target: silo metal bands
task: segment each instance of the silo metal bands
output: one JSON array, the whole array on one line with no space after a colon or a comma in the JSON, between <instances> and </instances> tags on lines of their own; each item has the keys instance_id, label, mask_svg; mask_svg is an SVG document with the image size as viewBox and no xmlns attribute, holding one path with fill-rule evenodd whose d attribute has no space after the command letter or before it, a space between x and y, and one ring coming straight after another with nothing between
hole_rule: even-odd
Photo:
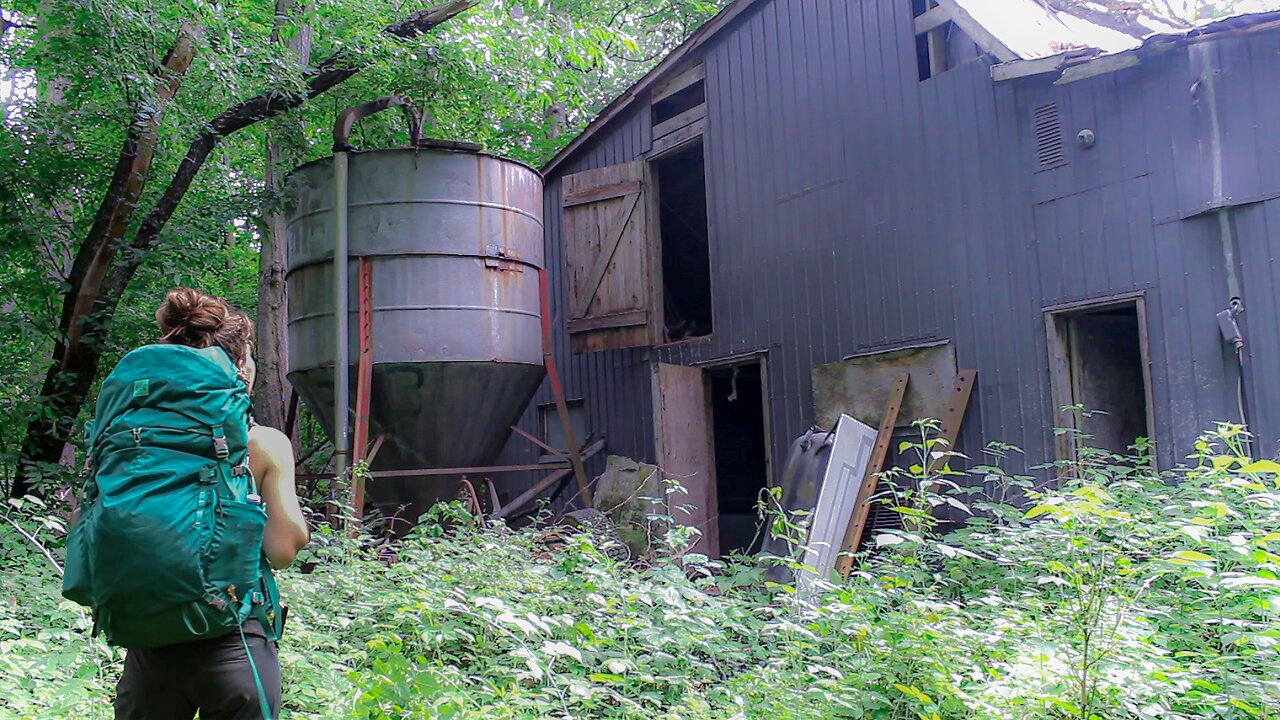
<instances>
[{"instance_id":1,"label":"silo metal bands","mask_svg":"<svg viewBox=\"0 0 1280 720\"><path fill-rule=\"evenodd\" d=\"M373 432L387 436L377 464L384 469L476 466L491 462L501 451L516 420L544 377L539 282L543 262L542 181L537 172L518 163L478 152L430 147L353 152L349 156L348 211L349 259L367 258L371 271L373 385L371 416ZM333 285L334 213L334 162L329 158L300 166L289 178L293 202L288 225L288 376L305 402L331 432L333 424L335 334ZM394 480L382 485L398 501L429 501L440 494L420 481ZM357 263L348 265L349 327L356 328ZM349 339L351 361L359 357L355 333Z\"/></svg>"}]
</instances>

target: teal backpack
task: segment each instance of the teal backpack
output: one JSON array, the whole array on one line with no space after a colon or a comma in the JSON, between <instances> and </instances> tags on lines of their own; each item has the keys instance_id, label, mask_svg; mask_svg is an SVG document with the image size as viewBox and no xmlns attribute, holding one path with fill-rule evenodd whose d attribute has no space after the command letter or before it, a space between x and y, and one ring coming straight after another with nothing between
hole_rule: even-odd
<instances>
[{"instance_id":1,"label":"teal backpack","mask_svg":"<svg viewBox=\"0 0 1280 720\"><path fill-rule=\"evenodd\" d=\"M262 547L266 513L248 464L249 396L228 355L220 348L197 349L178 345L149 345L127 354L102 384L93 419L86 431L90 473L82 493L82 515L69 537L62 595L93 610L94 634L104 633L110 643L132 649L145 649L222 636L235 631L250 617L258 618L270 639L278 641L282 628L277 589Z\"/></svg>"}]
</instances>

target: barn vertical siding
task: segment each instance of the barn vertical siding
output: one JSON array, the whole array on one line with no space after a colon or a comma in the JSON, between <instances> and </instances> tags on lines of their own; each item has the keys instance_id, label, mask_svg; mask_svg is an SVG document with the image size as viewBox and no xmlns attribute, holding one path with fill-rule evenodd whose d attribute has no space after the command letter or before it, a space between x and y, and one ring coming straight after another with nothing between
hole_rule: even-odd
<instances>
[{"instance_id":1,"label":"barn vertical siding","mask_svg":"<svg viewBox=\"0 0 1280 720\"><path fill-rule=\"evenodd\" d=\"M1047 308L1130 293L1143 293L1147 303L1157 438L1165 467L1185 456L1194 437L1215 419L1235 419L1234 358L1219 342L1213 313L1227 305L1226 276L1215 217L1194 214L1205 200L1205 109L1189 92L1202 60L1185 48L1164 53L1135 68L1059 87L1046 77L994 84L986 60L971 61L924 82L918 81L909 1L774 0L747 14L703 48L708 109L705 137L715 330L711 338L664 347L572 355L565 330L559 176L637 158L649 148L648 108L638 101L547 179L546 230L558 359L570 396L585 399L591 430L607 434L611 453L654 459L650 365L656 361L689 364L766 351L774 460L813 420L811 368L861 352L941 338L954 342L959 366L980 370L959 448L976 459L990 440L1023 447L1029 464L1053 459L1053 423L1044 314ZM1280 234L1280 161L1279 32L1215 42L1212 55L1223 69L1219 100L1230 102L1228 156L1231 191L1257 202L1233 211L1246 304L1252 417L1269 454L1280 431L1280 299L1277 295L1275 247ZM1031 127L1033 109L1051 101L1060 105L1068 163L1037 173ZM1074 134L1087 126L1098 134L1096 148L1079 149Z\"/></svg>"}]
</instances>

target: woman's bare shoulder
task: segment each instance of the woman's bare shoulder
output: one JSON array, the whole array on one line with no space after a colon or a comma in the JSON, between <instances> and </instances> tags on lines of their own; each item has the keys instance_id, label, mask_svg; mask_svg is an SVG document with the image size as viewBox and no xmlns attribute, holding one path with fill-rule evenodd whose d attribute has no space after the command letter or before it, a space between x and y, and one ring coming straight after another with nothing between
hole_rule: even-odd
<instances>
[{"instance_id":1,"label":"woman's bare shoulder","mask_svg":"<svg viewBox=\"0 0 1280 720\"><path fill-rule=\"evenodd\" d=\"M280 456L292 456L292 444L289 438L281 431L275 428L262 425L255 425L250 428L249 435L249 448L251 452L260 452Z\"/></svg>"}]
</instances>

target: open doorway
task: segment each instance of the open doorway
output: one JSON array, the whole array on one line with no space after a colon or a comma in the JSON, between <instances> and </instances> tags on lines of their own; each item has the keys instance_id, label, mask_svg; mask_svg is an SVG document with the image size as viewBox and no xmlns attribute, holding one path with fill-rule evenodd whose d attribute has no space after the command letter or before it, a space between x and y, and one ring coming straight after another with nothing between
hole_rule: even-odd
<instances>
[{"instance_id":1,"label":"open doorway","mask_svg":"<svg viewBox=\"0 0 1280 720\"><path fill-rule=\"evenodd\" d=\"M770 462L766 364L762 356L708 367L692 367L659 363L654 366L655 456L668 477L679 479L685 491L673 497L672 515L682 524L697 528L701 534L689 550L714 557L730 554L735 551L755 552L760 546L756 505L760 490L767 487Z\"/></svg>"},{"instance_id":2,"label":"open doorway","mask_svg":"<svg viewBox=\"0 0 1280 720\"><path fill-rule=\"evenodd\" d=\"M712 310L706 187L703 145L701 141L696 141L679 150L664 154L652 163L657 185L664 307L665 340L672 342L711 335L712 329Z\"/></svg>"},{"instance_id":3,"label":"open doorway","mask_svg":"<svg viewBox=\"0 0 1280 720\"><path fill-rule=\"evenodd\" d=\"M1073 407L1084 411L1067 410L1059 414L1057 426L1077 431L1084 438L1078 441L1069 435L1060 436L1059 453L1060 459L1073 459L1080 444L1118 454L1127 454L1137 438L1154 438L1145 307L1141 297L1127 300L1072 307L1049 312L1047 316L1053 393L1056 408Z\"/></svg>"},{"instance_id":4,"label":"open doorway","mask_svg":"<svg viewBox=\"0 0 1280 720\"><path fill-rule=\"evenodd\" d=\"M712 420L720 554L729 555L736 551L751 554L758 551L762 537L756 508L760 491L766 487L768 479L768 458L764 387L761 362L757 361L744 364L707 370Z\"/></svg>"}]
</instances>

